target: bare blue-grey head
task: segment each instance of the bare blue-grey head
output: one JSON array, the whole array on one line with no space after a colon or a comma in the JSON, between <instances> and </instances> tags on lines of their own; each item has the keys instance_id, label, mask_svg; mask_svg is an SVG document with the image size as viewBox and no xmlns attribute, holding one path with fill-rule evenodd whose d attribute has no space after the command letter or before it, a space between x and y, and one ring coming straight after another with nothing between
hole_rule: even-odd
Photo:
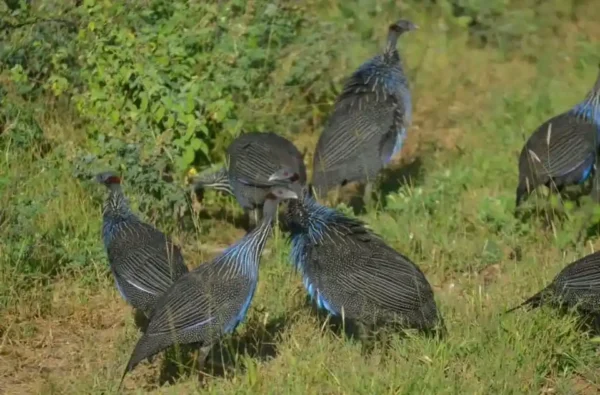
<instances>
[{"instance_id":1,"label":"bare blue-grey head","mask_svg":"<svg viewBox=\"0 0 600 395\"><path fill-rule=\"evenodd\" d=\"M397 41L400 36L401 35L407 32L417 30L418 26L411 21L402 19L397 21L389 26L387 43L386 52L396 50Z\"/></svg>"}]
</instances>

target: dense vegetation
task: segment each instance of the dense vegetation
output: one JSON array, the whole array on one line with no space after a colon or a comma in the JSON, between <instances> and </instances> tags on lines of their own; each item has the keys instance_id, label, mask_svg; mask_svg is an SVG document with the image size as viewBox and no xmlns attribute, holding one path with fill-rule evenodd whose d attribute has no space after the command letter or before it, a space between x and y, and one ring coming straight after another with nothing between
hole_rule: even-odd
<instances>
[{"instance_id":1,"label":"dense vegetation","mask_svg":"<svg viewBox=\"0 0 600 395\"><path fill-rule=\"evenodd\" d=\"M582 99L596 77L600 51L600 9L594 0L466 0L228 1L106 1L0 1L0 353L0 393L96 393L114 391L137 335L129 310L115 291L100 240L100 207L105 191L88 180L96 171L114 167L124 174L126 192L142 216L173 235L183 247L188 266L195 267L241 236L244 230L235 226L241 211L232 200L210 193L201 205L191 200L185 181L190 169L200 170L223 162L225 147L239 132L272 130L292 139L311 163L312 148L344 78L361 62L381 50L388 23L404 16L421 27L401 39L400 48L413 87L415 115L407 145L390 173L377 206L360 215L398 249L418 263L434 286L450 335L443 343L420 338L396 339L390 352L361 356L359 345L325 330L305 306L300 282L288 264L284 235L278 233L265 252L258 295L234 342L240 349L235 370L204 384L213 393L581 393L597 393L599 364L596 343L576 329L573 318L549 310L501 317L501 312L546 284L563 265L595 249L599 210L584 197L579 205L555 202L547 210L542 200L528 202L532 215L523 222L513 217L517 156L527 134L548 117L565 110ZM201 386L195 377L183 376L174 387L158 386L160 361L127 378L127 388L181 393Z\"/></svg>"}]
</instances>

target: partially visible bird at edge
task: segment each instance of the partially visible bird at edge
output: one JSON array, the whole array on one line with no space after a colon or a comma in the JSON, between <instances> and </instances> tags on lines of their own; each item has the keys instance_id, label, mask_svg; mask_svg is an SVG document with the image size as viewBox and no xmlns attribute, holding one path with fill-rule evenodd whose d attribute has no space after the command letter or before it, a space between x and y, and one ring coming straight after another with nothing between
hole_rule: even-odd
<instances>
[{"instance_id":1,"label":"partially visible bird at edge","mask_svg":"<svg viewBox=\"0 0 600 395\"><path fill-rule=\"evenodd\" d=\"M270 234L279 202L288 199L296 199L298 194L288 189L276 186L270 189L265 198L262 222L235 244L226 249L224 253L208 263L202 264L189 273L181 277L164 295L159 301L146 332L137 343L125 370L123 377L142 361L175 344L199 344L200 354L198 361L202 366L212 346L217 343L222 336L233 332L244 319L253 297L258 281L259 260L266 242Z\"/></svg>"},{"instance_id":2,"label":"partially visible bird at edge","mask_svg":"<svg viewBox=\"0 0 600 395\"><path fill-rule=\"evenodd\" d=\"M199 175L193 182L193 188L197 193L205 188L213 188L234 196L238 202L248 213L253 226L259 221L261 209L269 189L276 184L268 180L271 174L283 168L291 169L300 175L300 181L305 185L307 177L303 156L292 142L281 136L271 132L254 132L241 135L230 144L227 151L229 165L214 172L210 172Z\"/></svg>"},{"instance_id":3,"label":"partially visible bird at edge","mask_svg":"<svg viewBox=\"0 0 600 395\"><path fill-rule=\"evenodd\" d=\"M394 250L360 221L346 216L334 209L321 205L298 184L292 186L300 198L289 203L286 217L291 233L291 261L302 276L305 288L317 307L332 315L356 322L369 332L381 326L391 325L396 327L417 329L425 332L445 334L445 327L436 305L432 288L420 269L405 256ZM273 180L281 181L288 177L284 173L272 175Z\"/></svg>"},{"instance_id":4,"label":"partially visible bird at edge","mask_svg":"<svg viewBox=\"0 0 600 395\"><path fill-rule=\"evenodd\" d=\"M584 183L593 176L592 185L593 191L592 196L596 201L600 200L600 187L595 176L596 161L600 138L600 70L595 84L583 101L579 103L568 111L550 119L537 128L527 141L521 152L519 159L519 181L516 190L516 207L518 208L538 186L543 185L556 192L562 192L566 186Z\"/></svg>"},{"instance_id":5,"label":"partially visible bird at edge","mask_svg":"<svg viewBox=\"0 0 600 395\"><path fill-rule=\"evenodd\" d=\"M600 251L586 256L570 264L557 274L551 283L539 292L526 300L521 304L507 311L507 313L523 307L536 308L545 304L550 306L569 309L575 308L582 314L594 318L598 317L600 312Z\"/></svg>"},{"instance_id":6,"label":"partially visible bird at edge","mask_svg":"<svg viewBox=\"0 0 600 395\"><path fill-rule=\"evenodd\" d=\"M401 149L411 123L412 113L412 101L410 89L397 48L397 40L403 33L417 29L416 25L407 20L400 20L389 26L387 42L383 52L362 64L347 80L316 146L313 162L313 171L312 184L318 197L323 197L330 190L354 181L366 182L364 200L370 201L374 181L378 174Z\"/></svg>"},{"instance_id":7,"label":"partially visible bird at edge","mask_svg":"<svg viewBox=\"0 0 600 395\"><path fill-rule=\"evenodd\" d=\"M180 248L161 232L152 226L141 221L131 210L121 187L121 178L113 171L99 173L96 177L96 181L106 186L110 192L103 206L103 221L102 232L103 242L107 253L111 271L114 277L116 286L124 300L150 318L157 301L170 286L180 277L188 272Z\"/></svg>"}]
</instances>

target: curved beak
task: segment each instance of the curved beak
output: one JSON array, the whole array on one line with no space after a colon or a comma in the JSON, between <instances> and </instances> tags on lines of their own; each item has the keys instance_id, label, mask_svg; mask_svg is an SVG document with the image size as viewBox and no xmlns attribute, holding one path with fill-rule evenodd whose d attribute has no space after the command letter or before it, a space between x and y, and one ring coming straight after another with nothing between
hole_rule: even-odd
<instances>
[{"instance_id":1,"label":"curved beak","mask_svg":"<svg viewBox=\"0 0 600 395\"><path fill-rule=\"evenodd\" d=\"M289 169L285 168L282 168L271 175L268 179L269 182L280 181L288 181L292 179L294 175L294 172Z\"/></svg>"},{"instance_id":2,"label":"curved beak","mask_svg":"<svg viewBox=\"0 0 600 395\"><path fill-rule=\"evenodd\" d=\"M293 199L298 199L298 194L292 190L286 188L280 187L275 187L278 191L278 198L282 200Z\"/></svg>"}]
</instances>

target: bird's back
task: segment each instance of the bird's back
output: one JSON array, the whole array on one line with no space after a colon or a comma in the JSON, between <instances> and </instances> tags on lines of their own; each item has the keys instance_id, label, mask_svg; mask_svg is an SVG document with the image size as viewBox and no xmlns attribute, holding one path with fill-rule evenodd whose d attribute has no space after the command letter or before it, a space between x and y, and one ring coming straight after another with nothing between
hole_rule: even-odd
<instances>
[{"instance_id":1,"label":"bird's back","mask_svg":"<svg viewBox=\"0 0 600 395\"><path fill-rule=\"evenodd\" d=\"M563 269L557 276L549 288L555 296L559 297L561 301L570 307L577 306L583 310L594 312L600 312L600 252L596 252L580 259L572 263Z\"/></svg>"},{"instance_id":2,"label":"bird's back","mask_svg":"<svg viewBox=\"0 0 600 395\"><path fill-rule=\"evenodd\" d=\"M550 119L539 127L528 140L521 153L519 161L519 170L522 184L525 178L532 187L554 180L557 184L570 184L584 181L589 175L594 164L597 144L596 127L580 117L575 116L570 111Z\"/></svg>"},{"instance_id":3,"label":"bird's back","mask_svg":"<svg viewBox=\"0 0 600 395\"><path fill-rule=\"evenodd\" d=\"M168 237L150 225L142 222L135 218L131 218L113 224L106 230L111 236L106 246L109 260L119 290L124 298L135 307L147 312L152 311L156 302L169 287L180 277L188 272L179 247L173 244Z\"/></svg>"},{"instance_id":4,"label":"bird's back","mask_svg":"<svg viewBox=\"0 0 600 395\"><path fill-rule=\"evenodd\" d=\"M243 207L250 208L261 205L264 201L267 190L275 184L268 179L272 174L284 167L291 169L299 175L301 184L306 184L306 169L302 155L292 142L274 133L248 133L237 138L228 148L229 162L229 174L230 182L237 199Z\"/></svg>"},{"instance_id":5,"label":"bird's back","mask_svg":"<svg viewBox=\"0 0 600 395\"><path fill-rule=\"evenodd\" d=\"M305 284L319 305L332 313L371 324L378 324L394 322L411 328L432 329L438 321L438 314L431 287L421 270L407 258L394 250L378 237L357 223L349 223L339 227L331 224L320 242L311 242L310 238L304 238L304 244L297 256L303 255L304 264L302 268Z\"/></svg>"},{"instance_id":6,"label":"bird's back","mask_svg":"<svg viewBox=\"0 0 600 395\"><path fill-rule=\"evenodd\" d=\"M313 184L317 189L328 188L347 182L368 180L374 178L380 170L400 148L406 129L410 123L411 115L411 100L409 88L398 59L389 64L383 61L383 55L379 55L364 64L348 79L340 96L337 101L317 144L313 161Z\"/></svg>"},{"instance_id":7,"label":"bird's back","mask_svg":"<svg viewBox=\"0 0 600 395\"><path fill-rule=\"evenodd\" d=\"M134 349L126 371L130 371L141 361L174 344L183 344L198 343L203 347L212 345L222 336L233 331L244 317L254 294L256 283L256 277L240 271L240 266L226 259L235 259L235 255L220 256L210 263L202 264L177 280L159 300L147 330Z\"/></svg>"}]
</instances>

